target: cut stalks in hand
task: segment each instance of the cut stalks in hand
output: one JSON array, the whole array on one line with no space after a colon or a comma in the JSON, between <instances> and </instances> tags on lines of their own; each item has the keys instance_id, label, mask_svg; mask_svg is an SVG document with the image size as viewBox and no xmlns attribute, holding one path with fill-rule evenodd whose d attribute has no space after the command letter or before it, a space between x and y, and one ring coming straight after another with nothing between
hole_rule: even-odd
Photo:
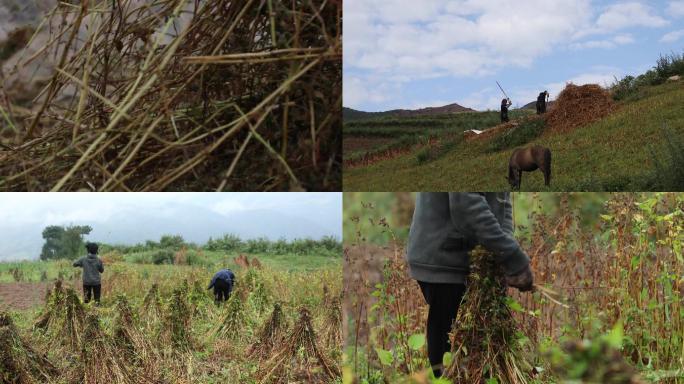
<instances>
[{"instance_id":1,"label":"cut stalks in hand","mask_svg":"<svg viewBox=\"0 0 684 384\"><path fill-rule=\"evenodd\" d=\"M496 262L492 254L478 246L470 254L471 272L468 278L467 288L450 336L452 341L452 364L447 368L446 376L461 384L480 384L485 379L492 378L497 379L499 383L524 384L531 382L532 367L519 343L518 328L509 307L504 273Z\"/></svg>"}]
</instances>

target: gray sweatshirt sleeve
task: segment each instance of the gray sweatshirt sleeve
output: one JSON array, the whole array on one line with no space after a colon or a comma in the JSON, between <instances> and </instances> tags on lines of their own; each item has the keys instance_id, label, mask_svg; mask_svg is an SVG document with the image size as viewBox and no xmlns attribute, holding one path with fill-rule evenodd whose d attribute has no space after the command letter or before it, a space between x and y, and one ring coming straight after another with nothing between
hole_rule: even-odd
<instances>
[{"instance_id":1,"label":"gray sweatshirt sleeve","mask_svg":"<svg viewBox=\"0 0 684 384\"><path fill-rule=\"evenodd\" d=\"M449 193L449 199L452 221L464 223L471 234L475 236L478 242L494 254L497 261L501 263L506 274L511 275L516 274L529 264L529 259L517 242L499 223L497 219L490 209L485 197L477 193Z\"/></svg>"},{"instance_id":2,"label":"gray sweatshirt sleeve","mask_svg":"<svg viewBox=\"0 0 684 384\"><path fill-rule=\"evenodd\" d=\"M102 260L98 258L98 270L101 274L102 273L104 272L104 268Z\"/></svg>"},{"instance_id":3,"label":"gray sweatshirt sleeve","mask_svg":"<svg viewBox=\"0 0 684 384\"><path fill-rule=\"evenodd\" d=\"M507 192L506 197L504 204L505 213L504 217L504 221L502 225L502 228L505 233L514 239L514 232L512 216L512 206L509 193Z\"/></svg>"},{"instance_id":4,"label":"gray sweatshirt sleeve","mask_svg":"<svg viewBox=\"0 0 684 384\"><path fill-rule=\"evenodd\" d=\"M71 266L76 267L82 267L83 257L82 257L78 259L73 263L73 265Z\"/></svg>"}]
</instances>

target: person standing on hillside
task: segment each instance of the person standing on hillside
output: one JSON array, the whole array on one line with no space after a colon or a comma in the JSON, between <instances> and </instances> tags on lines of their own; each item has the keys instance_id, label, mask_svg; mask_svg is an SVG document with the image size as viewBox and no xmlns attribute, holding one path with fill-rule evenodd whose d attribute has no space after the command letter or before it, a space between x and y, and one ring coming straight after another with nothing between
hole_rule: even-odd
<instances>
[{"instance_id":1,"label":"person standing on hillside","mask_svg":"<svg viewBox=\"0 0 684 384\"><path fill-rule=\"evenodd\" d=\"M511 100L507 98L503 98L501 104L501 110L500 115L501 119L501 123L504 123L509 121L508 114L508 109L512 104Z\"/></svg>"},{"instance_id":2,"label":"person standing on hillside","mask_svg":"<svg viewBox=\"0 0 684 384\"><path fill-rule=\"evenodd\" d=\"M507 284L522 291L532 290L533 275L529 265L529 258L513 237L512 208L509 193L435 193L419 192L417 197L408 239L407 256L410 276L418 282L425 300L429 307L427 323L427 343L428 355L435 377L441 377L443 354L451 350L449 335L466 288L466 278L469 272L469 252L479 244L493 253L505 272Z\"/></svg>"},{"instance_id":3,"label":"person standing on hillside","mask_svg":"<svg viewBox=\"0 0 684 384\"><path fill-rule=\"evenodd\" d=\"M537 114L542 114L546 112L546 104L548 100L549 96L549 92L545 90L539 94L537 99L536 106Z\"/></svg>"},{"instance_id":4,"label":"person standing on hillside","mask_svg":"<svg viewBox=\"0 0 684 384\"><path fill-rule=\"evenodd\" d=\"M215 274L212 279L207 289L214 289L215 302L218 306L222 301L227 301L231 293L235 280L235 275L231 270L227 269L222 269Z\"/></svg>"},{"instance_id":5,"label":"person standing on hillside","mask_svg":"<svg viewBox=\"0 0 684 384\"><path fill-rule=\"evenodd\" d=\"M104 267L102 261L97 257L98 247L97 243L86 243L87 256L81 257L73 263L73 267L79 267L83 268L83 272L82 276L84 296L84 302L88 303L93 295L97 305L99 305L101 296L101 279L100 274L104 272Z\"/></svg>"}]
</instances>

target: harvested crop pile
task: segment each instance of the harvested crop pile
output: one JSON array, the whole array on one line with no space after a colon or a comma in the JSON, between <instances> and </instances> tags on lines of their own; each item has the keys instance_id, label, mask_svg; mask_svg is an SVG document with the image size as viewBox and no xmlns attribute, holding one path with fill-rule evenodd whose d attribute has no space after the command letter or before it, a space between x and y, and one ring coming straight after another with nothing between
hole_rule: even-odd
<instances>
[{"instance_id":1,"label":"harvested crop pile","mask_svg":"<svg viewBox=\"0 0 684 384\"><path fill-rule=\"evenodd\" d=\"M294 381L287 376L295 375L305 382L328 382L339 378L341 374L336 364L326 355L318 344L312 322L310 312L303 306L300 310L300 316L292 332L275 352L271 358L264 362L260 368L261 383L286 383Z\"/></svg>"},{"instance_id":2,"label":"harvested crop pile","mask_svg":"<svg viewBox=\"0 0 684 384\"><path fill-rule=\"evenodd\" d=\"M241 331L246 319L244 306L239 294L233 293L227 302L227 306L225 314L216 328L215 332L217 336L225 338L236 338L242 335Z\"/></svg>"},{"instance_id":3,"label":"harvested crop pile","mask_svg":"<svg viewBox=\"0 0 684 384\"><path fill-rule=\"evenodd\" d=\"M84 343L81 358L83 362L90 362L78 368L80 372L84 384L106 383L121 384L147 382L140 378L136 378L134 373L119 351L113 347L114 344L109 336L105 333L101 327L99 318L96 313L92 312L87 314L85 321L84 338Z\"/></svg>"},{"instance_id":4,"label":"harvested crop pile","mask_svg":"<svg viewBox=\"0 0 684 384\"><path fill-rule=\"evenodd\" d=\"M608 91L595 84L590 84L579 86L569 83L559 95L555 103L546 116L547 124L546 130L552 132L567 132L573 129L587 124L602 118L610 113L614 107L611 97Z\"/></svg>"},{"instance_id":5,"label":"harvested crop pile","mask_svg":"<svg viewBox=\"0 0 684 384\"><path fill-rule=\"evenodd\" d=\"M0 313L0 357L0 382L5 383L9 383L28 384L50 382L56 375L56 368L49 362L45 356L40 354L21 338L11 318L5 313Z\"/></svg>"},{"instance_id":6,"label":"harvested crop pile","mask_svg":"<svg viewBox=\"0 0 684 384\"><path fill-rule=\"evenodd\" d=\"M495 378L501 383L518 384L529 383L532 366L526 359L517 339L518 328L507 303L505 278L502 270L496 263L491 253L479 247L471 252L471 272L468 278L468 286L452 330L452 347L453 361L447 370L447 376L459 383L468 384L481 384L484 378Z\"/></svg>"},{"instance_id":7,"label":"harvested crop pile","mask_svg":"<svg viewBox=\"0 0 684 384\"><path fill-rule=\"evenodd\" d=\"M271 314L260 330L256 341L250 348L247 355L258 357L269 356L275 346L281 344L284 338L284 333L286 326L280 303L275 303Z\"/></svg>"},{"instance_id":8,"label":"harvested crop pile","mask_svg":"<svg viewBox=\"0 0 684 384\"><path fill-rule=\"evenodd\" d=\"M145 1L129 0L95 0L73 5L61 1L48 15L43 28L50 28L50 41L39 54L19 63L57 58L56 71L31 108L31 115L23 119L10 113L2 123L14 138L0 146L0 190L164 191L169 190L339 190L341 182L341 1L303 0L286 1L178 0Z\"/></svg>"}]
</instances>

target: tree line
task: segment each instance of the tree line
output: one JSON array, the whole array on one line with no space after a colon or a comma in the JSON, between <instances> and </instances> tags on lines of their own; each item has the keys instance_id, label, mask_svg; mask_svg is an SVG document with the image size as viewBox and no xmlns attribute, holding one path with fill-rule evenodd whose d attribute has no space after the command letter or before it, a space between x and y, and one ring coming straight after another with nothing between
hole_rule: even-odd
<instances>
[{"instance_id":1,"label":"tree line","mask_svg":"<svg viewBox=\"0 0 684 384\"><path fill-rule=\"evenodd\" d=\"M315 253L334 256L342 254L342 244L340 240L332 236L325 236L320 239L295 239L289 240L282 238L277 240L273 240L263 237L252 239L243 239L234 234L227 234L215 239L210 237L205 244L199 244L188 242L180 235L162 235L159 241L148 240L142 243L127 245L100 244L100 249L104 252L115 250L123 254L156 250L179 250L183 248L236 253L241 252L259 254L293 254L302 255ZM67 259L74 259L84 255L85 251L85 238L93 229L89 226L75 226L48 226L42 231L42 236L45 241L40 256L40 260Z\"/></svg>"}]
</instances>

